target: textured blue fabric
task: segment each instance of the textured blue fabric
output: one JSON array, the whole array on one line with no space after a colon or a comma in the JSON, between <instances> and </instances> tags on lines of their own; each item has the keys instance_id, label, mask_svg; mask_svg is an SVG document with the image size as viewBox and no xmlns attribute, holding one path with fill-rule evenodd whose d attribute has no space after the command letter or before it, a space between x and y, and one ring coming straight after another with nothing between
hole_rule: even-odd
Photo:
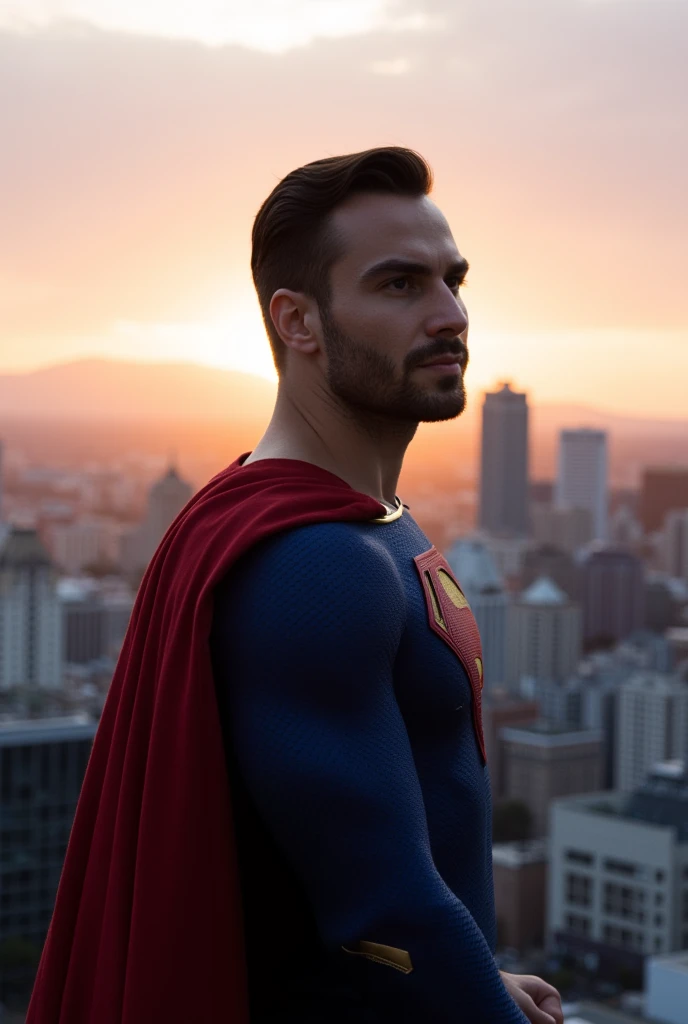
<instances>
[{"instance_id":1,"label":"textured blue fabric","mask_svg":"<svg viewBox=\"0 0 688 1024\"><path fill-rule=\"evenodd\" d=\"M477 744L471 712L471 687L457 656L429 629L424 594L412 559L431 545L408 513L391 524L321 524L274 537L247 553L216 594L211 647L232 786L245 916L252 1022L369 1022L373 1024L522 1024L526 1019L503 987L493 956L495 938L489 781ZM414 967L409 975L341 949L356 949L360 939L408 950Z\"/></svg>"}]
</instances>

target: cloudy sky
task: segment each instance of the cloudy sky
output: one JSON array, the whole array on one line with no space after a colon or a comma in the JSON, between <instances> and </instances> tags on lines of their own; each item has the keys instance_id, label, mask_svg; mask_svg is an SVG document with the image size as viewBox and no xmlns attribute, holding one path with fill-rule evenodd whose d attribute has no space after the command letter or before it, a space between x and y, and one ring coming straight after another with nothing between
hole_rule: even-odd
<instances>
[{"instance_id":1,"label":"cloudy sky","mask_svg":"<svg viewBox=\"0 0 688 1024\"><path fill-rule=\"evenodd\" d=\"M249 278L249 238L254 211L282 175L307 160L382 144L409 145L424 154L436 171L435 195L471 265L466 298L471 316L471 383L476 389L509 377L539 401L570 400L617 410L677 416L688 413L688 60L688 0L250 0L0 0L0 371L25 370L93 353L153 360L191 359L270 375L272 368Z\"/></svg>"}]
</instances>

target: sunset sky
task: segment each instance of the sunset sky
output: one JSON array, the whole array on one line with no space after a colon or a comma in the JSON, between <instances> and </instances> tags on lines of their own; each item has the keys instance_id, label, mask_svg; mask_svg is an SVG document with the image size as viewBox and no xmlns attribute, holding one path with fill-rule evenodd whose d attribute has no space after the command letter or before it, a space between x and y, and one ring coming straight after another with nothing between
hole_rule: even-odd
<instances>
[{"instance_id":1,"label":"sunset sky","mask_svg":"<svg viewBox=\"0 0 688 1024\"><path fill-rule=\"evenodd\" d=\"M0 372L17 372L93 354L147 360L190 360L272 376L272 366L249 276L250 232L254 212L277 181L293 167L318 157L390 143L419 149L436 171L435 199L449 218L459 247L472 264L465 296L471 317L471 387L482 388L508 377L539 401L575 401L612 410L672 417L688 416L688 0L207 0L0 0Z\"/></svg>"}]
</instances>

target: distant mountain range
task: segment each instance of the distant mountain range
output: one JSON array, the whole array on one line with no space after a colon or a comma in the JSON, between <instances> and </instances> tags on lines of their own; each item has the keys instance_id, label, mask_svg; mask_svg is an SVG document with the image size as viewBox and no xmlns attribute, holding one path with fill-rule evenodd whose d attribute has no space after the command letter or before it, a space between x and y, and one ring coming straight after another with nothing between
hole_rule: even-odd
<instances>
[{"instance_id":1,"label":"distant mountain range","mask_svg":"<svg viewBox=\"0 0 688 1024\"><path fill-rule=\"evenodd\" d=\"M70 429L83 446L91 435L94 442L117 425L119 435L140 426L137 436L173 438L182 430L198 432L196 425L207 424L207 432L199 434L196 445L201 451L209 447L218 430L230 430L228 451L237 444L253 445L268 421L275 397L275 384L259 377L235 371L211 368L192 363L143 363L96 358L61 364L23 374L0 374L0 424L9 438L12 423L24 423L23 430L40 431L42 446L61 446ZM618 483L635 483L644 466L662 463L688 464L688 420L665 420L637 415L623 415L581 405L544 403L531 406L531 471L535 478L550 476L555 472L558 431L564 427L596 427L609 430L612 475ZM409 453L408 470L430 466L457 469L460 464L477 467L481 405L480 392L471 393L466 413L456 422L422 425Z\"/></svg>"},{"instance_id":2,"label":"distant mountain range","mask_svg":"<svg viewBox=\"0 0 688 1024\"><path fill-rule=\"evenodd\" d=\"M90 358L60 364L29 372L0 375L0 416L92 418L135 421L164 418L200 420L219 419L264 421L269 414L275 397L275 384L260 377L237 371L209 367L189 362L167 363L148 363L97 358ZM672 435L688 437L688 420L663 419L614 413L578 404L542 403L533 406L531 412L535 429L548 432L562 427L595 426L620 434ZM461 423L478 419L480 402L475 394Z\"/></svg>"},{"instance_id":3,"label":"distant mountain range","mask_svg":"<svg viewBox=\"0 0 688 1024\"><path fill-rule=\"evenodd\" d=\"M274 402L275 385L257 376L190 363L143 363L94 358L60 364L27 373L0 374L0 415L48 418L58 417L139 421L153 419L223 420L265 421Z\"/></svg>"}]
</instances>

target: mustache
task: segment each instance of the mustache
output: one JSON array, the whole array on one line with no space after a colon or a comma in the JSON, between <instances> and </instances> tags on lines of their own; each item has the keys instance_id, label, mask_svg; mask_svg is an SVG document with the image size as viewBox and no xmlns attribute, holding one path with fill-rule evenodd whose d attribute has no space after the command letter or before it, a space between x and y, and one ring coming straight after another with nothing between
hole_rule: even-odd
<instances>
[{"instance_id":1,"label":"mustache","mask_svg":"<svg viewBox=\"0 0 688 1024\"><path fill-rule=\"evenodd\" d=\"M441 339L411 353L406 357L404 365L407 371L432 359L446 355L456 356L463 372L469 363L469 353L467 344L459 336L452 340Z\"/></svg>"}]
</instances>

